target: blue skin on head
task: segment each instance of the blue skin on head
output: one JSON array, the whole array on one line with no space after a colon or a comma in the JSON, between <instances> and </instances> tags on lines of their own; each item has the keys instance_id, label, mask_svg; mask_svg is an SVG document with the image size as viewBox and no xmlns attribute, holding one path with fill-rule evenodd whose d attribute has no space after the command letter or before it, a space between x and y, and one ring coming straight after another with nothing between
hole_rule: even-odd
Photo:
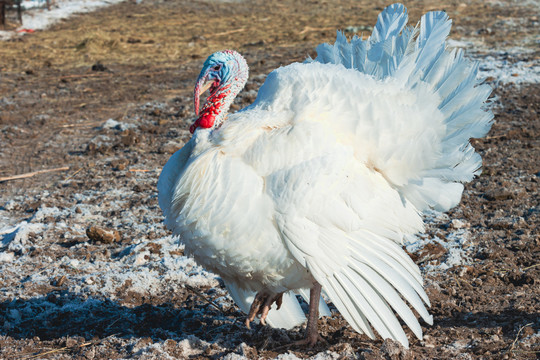
<instances>
[{"instance_id":1,"label":"blue skin on head","mask_svg":"<svg viewBox=\"0 0 540 360\"><path fill-rule=\"evenodd\" d=\"M206 80L215 80L219 81L221 85L225 83L229 80L231 69L232 62L235 61L234 55L229 52L221 51L222 52L217 52L208 57L204 64L201 72L198 78L198 81L206 76Z\"/></svg>"},{"instance_id":2,"label":"blue skin on head","mask_svg":"<svg viewBox=\"0 0 540 360\"><path fill-rule=\"evenodd\" d=\"M203 84L211 82L210 93L213 94L217 89L222 87L230 82L231 78L238 70L238 57L242 57L237 53L230 50L226 50L224 51L216 52L208 57L204 64L201 72L197 80L194 95L195 109L196 115L199 115L199 97L208 87Z\"/></svg>"}]
</instances>

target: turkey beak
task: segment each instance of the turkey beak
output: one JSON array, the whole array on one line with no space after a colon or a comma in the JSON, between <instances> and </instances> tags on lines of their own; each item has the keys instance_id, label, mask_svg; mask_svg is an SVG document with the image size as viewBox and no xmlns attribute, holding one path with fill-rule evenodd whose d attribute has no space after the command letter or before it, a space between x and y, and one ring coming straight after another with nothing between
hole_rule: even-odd
<instances>
[{"instance_id":1,"label":"turkey beak","mask_svg":"<svg viewBox=\"0 0 540 360\"><path fill-rule=\"evenodd\" d=\"M203 94L206 91L212 86L213 82L214 81L209 81L207 82L201 87L199 95Z\"/></svg>"},{"instance_id":2,"label":"turkey beak","mask_svg":"<svg viewBox=\"0 0 540 360\"><path fill-rule=\"evenodd\" d=\"M198 117L199 114L200 100L200 96L212 86L213 81L208 81L206 77L203 77L197 82L194 93L194 102L195 112Z\"/></svg>"}]
</instances>

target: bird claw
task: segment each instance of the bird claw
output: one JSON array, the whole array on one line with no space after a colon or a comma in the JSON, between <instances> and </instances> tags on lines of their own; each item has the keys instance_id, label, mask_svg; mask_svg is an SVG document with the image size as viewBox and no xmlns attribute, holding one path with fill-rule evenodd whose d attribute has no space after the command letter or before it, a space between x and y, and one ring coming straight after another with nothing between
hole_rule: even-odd
<instances>
[{"instance_id":1,"label":"bird claw","mask_svg":"<svg viewBox=\"0 0 540 360\"><path fill-rule=\"evenodd\" d=\"M295 347L301 347L305 346L310 348L313 347L319 342L325 345L328 345L328 341L318 334L315 336L306 335L304 339L283 345L274 348L271 350L278 351Z\"/></svg>"},{"instance_id":2,"label":"bird claw","mask_svg":"<svg viewBox=\"0 0 540 360\"><path fill-rule=\"evenodd\" d=\"M251 321L254 321L257 316L260 316L260 322L264 327L266 324L266 319L269 312L271 308L271 306L275 301L278 311L282 304L282 299L283 293L275 295L269 295L263 292L258 292L251 306L245 323L247 328L251 329L250 325Z\"/></svg>"},{"instance_id":3,"label":"bird claw","mask_svg":"<svg viewBox=\"0 0 540 360\"><path fill-rule=\"evenodd\" d=\"M320 342L324 344L328 344L328 343L323 337L318 334L314 336L308 334L304 339L297 341L296 341L289 345L294 346L304 346L313 347L318 342Z\"/></svg>"}]
</instances>

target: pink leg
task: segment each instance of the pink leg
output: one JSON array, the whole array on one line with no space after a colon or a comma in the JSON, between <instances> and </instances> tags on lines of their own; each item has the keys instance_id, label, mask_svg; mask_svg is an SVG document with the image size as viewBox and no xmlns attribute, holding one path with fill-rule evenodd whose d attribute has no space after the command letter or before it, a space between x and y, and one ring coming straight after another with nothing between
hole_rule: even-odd
<instances>
[{"instance_id":1,"label":"pink leg","mask_svg":"<svg viewBox=\"0 0 540 360\"><path fill-rule=\"evenodd\" d=\"M327 342L318 334L318 324L317 324L319 316L318 307L319 309L319 301L322 287L319 283L315 282L314 286L310 290L310 299L308 320L306 328L305 339L295 342L294 345L302 345L313 346L318 342L316 341Z\"/></svg>"},{"instance_id":2,"label":"pink leg","mask_svg":"<svg viewBox=\"0 0 540 360\"><path fill-rule=\"evenodd\" d=\"M312 289L310 289L310 304L309 309L308 322L306 328L306 338L308 346L313 346L318 341L320 337L318 333L318 322L319 314L318 310L319 306L319 301L322 287L319 283L315 283Z\"/></svg>"}]
</instances>

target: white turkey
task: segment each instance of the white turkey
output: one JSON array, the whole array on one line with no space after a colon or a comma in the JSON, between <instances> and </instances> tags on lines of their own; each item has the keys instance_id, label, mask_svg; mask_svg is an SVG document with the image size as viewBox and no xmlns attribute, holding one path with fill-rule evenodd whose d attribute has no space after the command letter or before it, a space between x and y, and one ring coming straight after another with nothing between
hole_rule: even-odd
<instances>
[{"instance_id":1,"label":"white turkey","mask_svg":"<svg viewBox=\"0 0 540 360\"><path fill-rule=\"evenodd\" d=\"M241 54L228 50L214 53L205 62L195 87L195 110L198 117L191 127L192 139L167 162L159 178L159 203L164 213L166 226L185 244L185 251L204 267L220 275L236 304L247 314L247 326L259 315L261 323L277 327L291 328L307 320L295 294L303 296L310 305L304 344L313 345L320 339L317 328L319 314L330 315L321 295L321 288L353 329L372 338L376 333L408 345L408 339L399 321L398 315L419 339L422 335L421 327L411 307L430 325L433 321L426 308L429 304L419 269L401 247L404 236L423 231L422 212L428 209L445 211L459 204L464 184L480 172L481 159L469 143L469 139L486 136L492 122L492 114L483 108L492 88L477 83L477 65L463 58L461 50L448 50L445 43L452 24L445 12L431 12L424 15L416 28L406 26L408 16L404 5L394 3L381 13L371 36L366 41L356 36L349 41L339 31L334 45L322 44L317 47L318 58L278 68L269 74L252 105L234 114L228 114L229 107L248 79L248 66ZM210 94L199 112L199 96L209 88Z\"/></svg>"}]
</instances>

